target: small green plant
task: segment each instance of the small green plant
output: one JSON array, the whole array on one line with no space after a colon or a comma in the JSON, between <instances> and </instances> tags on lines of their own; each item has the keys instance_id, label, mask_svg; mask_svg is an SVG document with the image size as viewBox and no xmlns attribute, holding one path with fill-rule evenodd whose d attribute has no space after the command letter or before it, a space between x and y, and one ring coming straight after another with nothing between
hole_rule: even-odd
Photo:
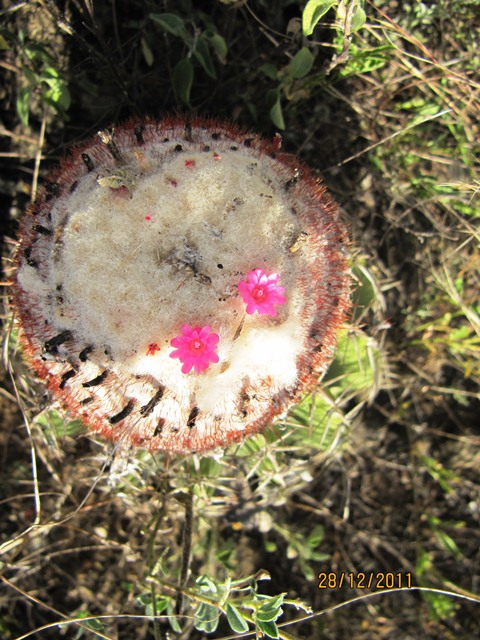
<instances>
[{"instance_id":1,"label":"small green plant","mask_svg":"<svg viewBox=\"0 0 480 640\"><path fill-rule=\"evenodd\" d=\"M436 621L446 620L452 617L455 613L458 607L458 603L452 598L440 594L422 591L422 597L427 605L430 619ZM417 578L422 586L426 587L430 587L430 577L436 573L434 566L433 554L424 549L420 549L417 555L417 560L415 568Z\"/></svg>"},{"instance_id":2,"label":"small green plant","mask_svg":"<svg viewBox=\"0 0 480 640\"><path fill-rule=\"evenodd\" d=\"M353 35L364 25L366 17L361 0L309 0L302 13L302 34L301 47L292 55L288 63L281 68L269 61L258 68L268 79L278 82L277 87L268 90L266 94L266 102L271 121L281 131L286 128L282 104L282 97L288 101L301 103L310 97L316 88L324 85L326 75L337 66L346 63L349 57L349 50ZM335 55L329 64L320 69L315 68L316 56L316 48L319 44L331 47L331 43L320 43L309 40L321 20L331 9L335 11L335 19L332 27L335 34ZM373 56L377 52L372 52L369 58L362 63L366 71L377 67L379 58ZM386 60L382 56L381 65ZM361 63L357 60L357 67Z\"/></svg>"},{"instance_id":3,"label":"small green plant","mask_svg":"<svg viewBox=\"0 0 480 640\"><path fill-rule=\"evenodd\" d=\"M78 625L75 635L73 636L73 640L79 640L82 638L105 638L102 632L105 630L105 625L102 620L94 618L89 610L87 610L74 614L75 618L80 621L86 619L85 621ZM63 624L59 623L58 628L60 631L70 627L70 623ZM98 631L98 634L94 633Z\"/></svg>"},{"instance_id":4,"label":"small green plant","mask_svg":"<svg viewBox=\"0 0 480 640\"><path fill-rule=\"evenodd\" d=\"M428 363L441 362L462 373L465 379L480 382L480 306L478 302L477 289L478 269L476 265L478 257L475 247L473 250L463 255L453 263L444 265L442 271L432 271L433 275L432 284L424 298L422 306L418 311L418 318L421 322L410 326L411 344L426 351ZM460 403L465 403L465 397L453 385L450 391Z\"/></svg>"},{"instance_id":5,"label":"small green plant","mask_svg":"<svg viewBox=\"0 0 480 640\"><path fill-rule=\"evenodd\" d=\"M49 409L41 413L36 420L37 424L41 427L45 437L53 442L60 438L71 437L76 437L85 434L86 430L80 420L71 420L66 419L65 415L54 409Z\"/></svg>"},{"instance_id":6,"label":"small green plant","mask_svg":"<svg viewBox=\"0 0 480 640\"><path fill-rule=\"evenodd\" d=\"M302 27L304 35L308 36L312 35L318 23L328 12L332 7L335 11L335 27L343 31L348 36L361 28L366 23L366 15L363 6L363 0L309 0L306 5L302 15Z\"/></svg>"},{"instance_id":7,"label":"small green plant","mask_svg":"<svg viewBox=\"0 0 480 640\"><path fill-rule=\"evenodd\" d=\"M192 58L196 60L207 75L213 79L217 79L217 73L213 58L220 64L225 64L228 51L226 42L209 16L201 12L197 16L200 24L196 23L191 17L183 17L179 15L170 13L150 13L151 20L160 26L165 33L179 39L183 43L185 50L184 54L174 67L172 71L172 84L178 99L183 105L189 105L195 70ZM143 39L144 54L148 63L153 63L151 51L148 47L147 41Z\"/></svg>"},{"instance_id":8,"label":"small green plant","mask_svg":"<svg viewBox=\"0 0 480 640\"><path fill-rule=\"evenodd\" d=\"M282 537L287 544L286 553L287 558L296 560L303 574L308 581L313 581L315 577L314 563L325 561L329 559L330 555L318 550L324 539L324 529L322 525L317 525L306 535L299 532L295 532L290 528L276 524L273 524L273 530ZM270 553L276 553L278 549L277 544L273 541L268 540L266 543L266 550Z\"/></svg>"},{"instance_id":9,"label":"small green plant","mask_svg":"<svg viewBox=\"0 0 480 640\"><path fill-rule=\"evenodd\" d=\"M310 613L311 609L298 599L292 600L287 598L285 593L272 596L259 593L259 581L269 579L267 572L260 572L256 575L235 581L229 578L223 582L215 581L204 575L199 576L192 587L182 589L183 600L187 602L184 615L193 616L193 628L203 633L215 633L221 616L225 617L233 632L244 633L253 630L257 635L261 634L268 638L276 639L285 637L278 627L277 622L284 612L284 607L289 606ZM174 615L177 596L152 595L150 591L137 596L137 603L145 608L146 615L152 616L166 614L173 630L178 633L183 631L181 617ZM176 586L159 577L150 577L147 582L164 589L174 590Z\"/></svg>"},{"instance_id":10,"label":"small green plant","mask_svg":"<svg viewBox=\"0 0 480 640\"><path fill-rule=\"evenodd\" d=\"M28 127L32 99L34 95L39 96L40 100L45 106L50 107L65 120L67 119L67 112L70 106L71 98L66 79L57 67L57 62L54 58L41 43L30 41L21 29L18 34L18 45L22 54L22 61L21 70L25 79L25 86L20 89L16 104L18 114L23 125Z\"/></svg>"}]
</instances>

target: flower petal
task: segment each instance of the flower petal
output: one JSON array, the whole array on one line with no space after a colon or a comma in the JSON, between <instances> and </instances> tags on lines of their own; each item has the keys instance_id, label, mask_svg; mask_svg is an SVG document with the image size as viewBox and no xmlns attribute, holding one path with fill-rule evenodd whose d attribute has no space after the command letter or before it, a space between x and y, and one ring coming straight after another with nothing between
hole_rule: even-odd
<instances>
[{"instance_id":1,"label":"flower petal","mask_svg":"<svg viewBox=\"0 0 480 640\"><path fill-rule=\"evenodd\" d=\"M277 273L267 275L263 269L258 268L249 272L247 281L242 281L238 282L237 286L241 296L246 306L246 310L247 314L252 314L256 311L261 315L269 315L276 316L277 312L273 305L278 305L286 303L286 298L282 295L286 289L276 284L281 276Z\"/></svg>"},{"instance_id":2,"label":"flower petal","mask_svg":"<svg viewBox=\"0 0 480 640\"><path fill-rule=\"evenodd\" d=\"M182 363L181 373L189 373L193 368L197 374L208 368L209 364L218 362L219 358L215 351L215 347L219 340L219 336L215 333L211 331L210 325L192 327L185 323L181 328L181 335L174 337L169 344L174 347L178 347L170 355L170 357L179 359Z\"/></svg>"}]
</instances>

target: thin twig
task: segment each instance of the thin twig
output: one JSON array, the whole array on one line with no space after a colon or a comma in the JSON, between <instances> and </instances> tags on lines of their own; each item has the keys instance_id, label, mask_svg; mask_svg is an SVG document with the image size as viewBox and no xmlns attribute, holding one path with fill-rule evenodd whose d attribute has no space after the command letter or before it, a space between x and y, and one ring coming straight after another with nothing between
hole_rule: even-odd
<instances>
[{"instance_id":1,"label":"thin twig","mask_svg":"<svg viewBox=\"0 0 480 640\"><path fill-rule=\"evenodd\" d=\"M38 184L38 179L43 146L45 137L46 121L46 114L44 113L43 117L39 136L38 143L37 151L35 155L35 161L33 179L32 184L31 201L33 202L35 198L37 190Z\"/></svg>"},{"instance_id":2,"label":"thin twig","mask_svg":"<svg viewBox=\"0 0 480 640\"><path fill-rule=\"evenodd\" d=\"M451 109L446 109L427 117L420 121L415 121L403 128L365 148L357 153L325 169L324 172L340 167L365 154L377 147L416 127L424 124L432 120L440 117L451 111Z\"/></svg>"},{"instance_id":3,"label":"thin twig","mask_svg":"<svg viewBox=\"0 0 480 640\"><path fill-rule=\"evenodd\" d=\"M22 414L26 430L29 438L32 464L32 475L34 495L35 513L35 519L31 527L40 524L41 514L41 503L37 469L36 452L34 444L30 422L27 413L24 408L21 398L19 390L17 386L9 351L11 334L14 318L12 313L6 333L4 345L3 359L7 370L10 376L19 408Z\"/></svg>"},{"instance_id":4,"label":"thin twig","mask_svg":"<svg viewBox=\"0 0 480 640\"><path fill-rule=\"evenodd\" d=\"M182 610L183 598L182 589L186 586L190 565L193 531L193 497L191 491L186 495L184 496L185 514L185 519L182 544L183 544L182 563L181 571L178 588L178 592L175 609L177 614L180 614Z\"/></svg>"}]
</instances>

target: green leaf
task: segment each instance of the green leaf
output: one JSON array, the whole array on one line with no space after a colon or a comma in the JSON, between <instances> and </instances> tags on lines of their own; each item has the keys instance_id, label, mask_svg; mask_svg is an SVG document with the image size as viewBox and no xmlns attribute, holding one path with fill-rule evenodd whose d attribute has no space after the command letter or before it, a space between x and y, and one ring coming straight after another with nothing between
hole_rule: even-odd
<instances>
[{"instance_id":1,"label":"green leaf","mask_svg":"<svg viewBox=\"0 0 480 640\"><path fill-rule=\"evenodd\" d=\"M257 611L256 617L257 621L265 622L269 622L274 621L282 615L283 615L283 611L281 607L270 610L263 610L262 608Z\"/></svg>"},{"instance_id":2,"label":"green leaf","mask_svg":"<svg viewBox=\"0 0 480 640\"><path fill-rule=\"evenodd\" d=\"M176 615L169 615L168 618L169 623L173 630L178 633L181 633L182 630L177 617ZM169 602L169 607L168 605L167 611L169 614L173 614L173 606L171 602Z\"/></svg>"},{"instance_id":3,"label":"green leaf","mask_svg":"<svg viewBox=\"0 0 480 640\"><path fill-rule=\"evenodd\" d=\"M256 614L256 620L260 622L272 622L279 618L283 613L281 606L284 600L286 593L282 593L274 597L270 597L257 609Z\"/></svg>"},{"instance_id":4,"label":"green leaf","mask_svg":"<svg viewBox=\"0 0 480 640\"><path fill-rule=\"evenodd\" d=\"M51 67L45 67L42 72L42 79L46 80L51 79L58 80L60 76L59 77L59 73L55 68Z\"/></svg>"},{"instance_id":5,"label":"green leaf","mask_svg":"<svg viewBox=\"0 0 480 640\"><path fill-rule=\"evenodd\" d=\"M182 629L176 617L174 616L168 616L168 621L171 627L175 632L180 633L182 632Z\"/></svg>"},{"instance_id":6,"label":"green leaf","mask_svg":"<svg viewBox=\"0 0 480 640\"><path fill-rule=\"evenodd\" d=\"M266 602L262 604L258 611L260 612L278 610L282 604L284 600L286 593L280 593L279 595L269 598Z\"/></svg>"},{"instance_id":7,"label":"green leaf","mask_svg":"<svg viewBox=\"0 0 480 640\"><path fill-rule=\"evenodd\" d=\"M173 70L172 77L173 85L175 92L180 100L187 105L190 103L190 94L193 81L193 66L190 59L186 58L177 63L177 64Z\"/></svg>"},{"instance_id":8,"label":"green leaf","mask_svg":"<svg viewBox=\"0 0 480 640\"><path fill-rule=\"evenodd\" d=\"M351 29L352 33L358 31L365 24L366 20L366 13L360 5L357 5L354 11L351 22Z\"/></svg>"},{"instance_id":9,"label":"green leaf","mask_svg":"<svg viewBox=\"0 0 480 640\"><path fill-rule=\"evenodd\" d=\"M305 36L310 36L313 32L316 26L319 21L338 0L309 0L306 5L302 15L302 28Z\"/></svg>"},{"instance_id":10,"label":"green leaf","mask_svg":"<svg viewBox=\"0 0 480 640\"><path fill-rule=\"evenodd\" d=\"M199 587L201 592L204 594L212 593L213 594L218 594L218 588L217 584L213 581L206 575L202 575L197 578L196 583Z\"/></svg>"},{"instance_id":11,"label":"green leaf","mask_svg":"<svg viewBox=\"0 0 480 640\"><path fill-rule=\"evenodd\" d=\"M227 601L226 608L226 612L228 621L233 631L238 633L242 633L248 631L248 623L240 612L235 606L228 602Z\"/></svg>"},{"instance_id":12,"label":"green leaf","mask_svg":"<svg viewBox=\"0 0 480 640\"><path fill-rule=\"evenodd\" d=\"M235 545L233 541L229 537L223 544L218 551L216 555L217 559L223 564L227 565L232 557L235 551Z\"/></svg>"},{"instance_id":13,"label":"green leaf","mask_svg":"<svg viewBox=\"0 0 480 640\"><path fill-rule=\"evenodd\" d=\"M35 43L28 43L25 47L25 52L28 58L33 61L37 61L38 60L45 63L53 63L55 62L51 55L47 52L43 45Z\"/></svg>"},{"instance_id":14,"label":"green leaf","mask_svg":"<svg viewBox=\"0 0 480 640\"><path fill-rule=\"evenodd\" d=\"M71 98L70 93L64 80L60 78L58 71L50 67L46 67L42 73L41 80L43 83L47 84L49 88L43 91L43 98L56 109L61 112L67 110L71 103Z\"/></svg>"},{"instance_id":15,"label":"green leaf","mask_svg":"<svg viewBox=\"0 0 480 640\"><path fill-rule=\"evenodd\" d=\"M141 37L141 47L143 56L147 65L150 67L153 65L154 59L153 53L145 38Z\"/></svg>"},{"instance_id":16,"label":"green leaf","mask_svg":"<svg viewBox=\"0 0 480 640\"><path fill-rule=\"evenodd\" d=\"M58 84L52 87L44 93L45 96L58 111L65 112L70 106L71 102L71 98L69 90L63 82L59 82Z\"/></svg>"},{"instance_id":17,"label":"green leaf","mask_svg":"<svg viewBox=\"0 0 480 640\"><path fill-rule=\"evenodd\" d=\"M171 601L168 599L161 596L157 596L156 598L155 607L156 615L158 615L162 614L162 612L166 611ZM153 614L153 606L152 608L152 616Z\"/></svg>"},{"instance_id":18,"label":"green leaf","mask_svg":"<svg viewBox=\"0 0 480 640\"><path fill-rule=\"evenodd\" d=\"M269 113L271 120L276 127L282 130L285 129L285 122L283 116L282 108L280 98L280 93L278 89L272 89L267 92L267 104L272 104Z\"/></svg>"},{"instance_id":19,"label":"green leaf","mask_svg":"<svg viewBox=\"0 0 480 640\"><path fill-rule=\"evenodd\" d=\"M4 35L0 35L0 51L10 50L10 46L7 41L3 36Z\"/></svg>"},{"instance_id":20,"label":"green leaf","mask_svg":"<svg viewBox=\"0 0 480 640\"><path fill-rule=\"evenodd\" d=\"M213 633L217 628L219 620L219 610L215 606L202 602L197 609L195 616L195 628L200 631L203 631L207 633Z\"/></svg>"},{"instance_id":21,"label":"green leaf","mask_svg":"<svg viewBox=\"0 0 480 640\"><path fill-rule=\"evenodd\" d=\"M217 33L211 34L206 34L206 39L207 37L209 43L212 47L219 60L222 64L226 64L226 58L228 51L228 47L225 40L221 35Z\"/></svg>"},{"instance_id":22,"label":"green leaf","mask_svg":"<svg viewBox=\"0 0 480 640\"><path fill-rule=\"evenodd\" d=\"M324 527L321 525L316 525L309 535L307 539L307 545L314 549L321 543L324 538Z\"/></svg>"},{"instance_id":23,"label":"green leaf","mask_svg":"<svg viewBox=\"0 0 480 640\"><path fill-rule=\"evenodd\" d=\"M420 458L431 476L441 487L446 493L451 493L454 489L452 482L456 479L455 475L452 471L445 469L441 463L434 458L426 456L421 456Z\"/></svg>"},{"instance_id":24,"label":"green leaf","mask_svg":"<svg viewBox=\"0 0 480 640\"><path fill-rule=\"evenodd\" d=\"M395 49L390 45L383 45L374 49L367 50L363 49L359 49L352 45L349 59L346 65L339 73L342 78L371 72L384 66L388 63L391 57L390 52Z\"/></svg>"},{"instance_id":25,"label":"green leaf","mask_svg":"<svg viewBox=\"0 0 480 640\"><path fill-rule=\"evenodd\" d=\"M200 38L197 42L196 47L193 53L209 76L216 80L217 77L216 72L211 58L209 49L207 44L204 39Z\"/></svg>"},{"instance_id":26,"label":"green leaf","mask_svg":"<svg viewBox=\"0 0 480 640\"><path fill-rule=\"evenodd\" d=\"M275 542L271 541L266 541L265 544L265 548L266 552L271 553L273 553L277 551L277 546Z\"/></svg>"},{"instance_id":27,"label":"green leaf","mask_svg":"<svg viewBox=\"0 0 480 640\"><path fill-rule=\"evenodd\" d=\"M259 630L268 637L276 639L279 638L279 634L277 625L273 621L265 622L259 620L257 623Z\"/></svg>"},{"instance_id":28,"label":"green leaf","mask_svg":"<svg viewBox=\"0 0 480 640\"><path fill-rule=\"evenodd\" d=\"M299 564L303 574L308 582L309 582L313 581L315 577L315 573L311 567L309 563L307 563L304 559L300 557L299 560Z\"/></svg>"},{"instance_id":29,"label":"green leaf","mask_svg":"<svg viewBox=\"0 0 480 640\"><path fill-rule=\"evenodd\" d=\"M435 533L439 541L447 552L451 553L454 557L461 558L461 552L458 546L452 537L446 532L439 529L436 529Z\"/></svg>"},{"instance_id":30,"label":"green leaf","mask_svg":"<svg viewBox=\"0 0 480 640\"><path fill-rule=\"evenodd\" d=\"M147 592L147 593L140 594L135 597L135 602L140 606L145 606L151 603L152 598L151 594Z\"/></svg>"},{"instance_id":31,"label":"green leaf","mask_svg":"<svg viewBox=\"0 0 480 640\"><path fill-rule=\"evenodd\" d=\"M178 16L174 14L167 13L155 14L151 13L149 17L156 22L161 25L164 30L173 35L183 38L189 35L186 30L184 20Z\"/></svg>"},{"instance_id":32,"label":"green leaf","mask_svg":"<svg viewBox=\"0 0 480 640\"><path fill-rule=\"evenodd\" d=\"M16 102L17 111L21 121L24 126L28 126L29 114L29 107L31 91L31 87L27 87L22 89L19 93Z\"/></svg>"},{"instance_id":33,"label":"green leaf","mask_svg":"<svg viewBox=\"0 0 480 640\"><path fill-rule=\"evenodd\" d=\"M419 578L421 578L427 573L431 571L433 565L431 553L421 548L418 552L416 564L415 568L415 572L417 573Z\"/></svg>"},{"instance_id":34,"label":"green leaf","mask_svg":"<svg viewBox=\"0 0 480 640\"><path fill-rule=\"evenodd\" d=\"M278 79L278 70L276 66L270 63L265 63L258 68L258 72L259 71L265 74L269 79L276 80Z\"/></svg>"},{"instance_id":35,"label":"green leaf","mask_svg":"<svg viewBox=\"0 0 480 640\"><path fill-rule=\"evenodd\" d=\"M85 627L87 627L93 631L97 631L101 632L104 630L105 626L102 620L94 618L90 620L87 620L83 623ZM93 615L88 611L81 612L77 614L77 618L83 619L84 618L88 618Z\"/></svg>"},{"instance_id":36,"label":"green leaf","mask_svg":"<svg viewBox=\"0 0 480 640\"><path fill-rule=\"evenodd\" d=\"M36 73L35 73L26 67L23 67L23 72L28 81L32 88L37 85L40 80Z\"/></svg>"},{"instance_id":37,"label":"green leaf","mask_svg":"<svg viewBox=\"0 0 480 640\"><path fill-rule=\"evenodd\" d=\"M62 415L54 410L50 410L39 416L37 420L38 424L43 427L51 433L53 431L55 436L60 438L68 436L75 437L85 432L85 428L80 420L76 420L70 421Z\"/></svg>"},{"instance_id":38,"label":"green leaf","mask_svg":"<svg viewBox=\"0 0 480 640\"><path fill-rule=\"evenodd\" d=\"M152 617L155 615L159 615L170 607L171 609L171 599L161 596L156 596L154 601L151 593L148 592L143 594L138 595L135 599L137 603L145 608L145 615Z\"/></svg>"},{"instance_id":39,"label":"green leaf","mask_svg":"<svg viewBox=\"0 0 480 640\"><path fill-rule=\"evenodd\" d=\"M304 77L308 74L312 67L314 61L314 57L310 51L307 47L302 47L295 55L290 62L288 67L290 75L295 79L299 79Z\"/></svg>"}]
</instances>

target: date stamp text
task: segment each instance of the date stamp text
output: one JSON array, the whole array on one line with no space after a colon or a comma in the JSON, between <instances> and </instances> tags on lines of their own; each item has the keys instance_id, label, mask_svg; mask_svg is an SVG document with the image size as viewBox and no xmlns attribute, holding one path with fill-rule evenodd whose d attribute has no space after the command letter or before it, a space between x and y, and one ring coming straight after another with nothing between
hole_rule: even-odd
<instances>
[{"instance_id":1,"label":"date stamp text","mask_svg":"<svg viewBox=\"0 0 480 640\"><path fill-rule=\"evenodd\" d=\"M342 589L343 587L351 589L362 589L383 590L412 587L412 573L374 572L322 572L318 574L318 589Z\"/></svg>"}]
</instances>

